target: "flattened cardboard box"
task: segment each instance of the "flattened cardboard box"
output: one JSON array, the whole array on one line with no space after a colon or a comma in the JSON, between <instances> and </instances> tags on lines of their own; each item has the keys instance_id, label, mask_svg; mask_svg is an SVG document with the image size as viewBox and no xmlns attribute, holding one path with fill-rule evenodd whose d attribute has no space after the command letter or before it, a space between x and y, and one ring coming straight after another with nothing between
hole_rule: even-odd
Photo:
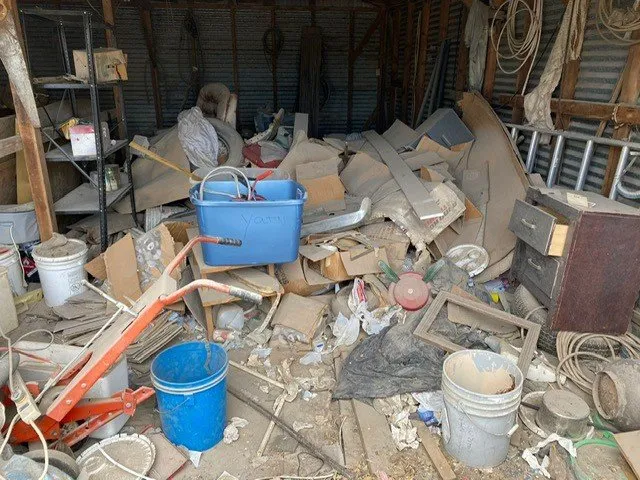
<instances>
[{"instance_id":1,"label":"flattened cardboard box","mask_svg":"<svg viewBox=\"0 0 640 480\"><path fill-rule=\"evenodd\" d=\"M322 321L323 315L327 308L326 305L313 299L300 296L293 293L287 293L283 297L281 302L273 318L272 324L277 325L295 330L305 335L309 342L313 339Z\"/></svg>"},{"instance_id":2,"label":"flattened cardboard box","mask_svg":"<svg viewBox=\"0 0 640 480\"><path fill-rule=\"evenodd\" d=\"M341 160L339 158L314 162L296 166L296 175L297 181L307 189L308 199L305 205L306 209L322 206L326 211L340 211L346 208L344 197L345 189L338 174L338 166Z\"/></svg>"},{"instance_id":3,"label":"flattened cardboard box","mask_svg":"<svg viewBox=\"0 0 640 480\"><path fill-rule=\"evenodd\" d=\"M360 275L375 273L383 273L378 264L380 260L388 263L386 251L384 247L373 249L363 246L355 246L346 251L338 252L327 251L325 258L314 262L310 262L310 266L317 270L324 277L334 282L346 281Z\"/></svg>"}]
</instances>

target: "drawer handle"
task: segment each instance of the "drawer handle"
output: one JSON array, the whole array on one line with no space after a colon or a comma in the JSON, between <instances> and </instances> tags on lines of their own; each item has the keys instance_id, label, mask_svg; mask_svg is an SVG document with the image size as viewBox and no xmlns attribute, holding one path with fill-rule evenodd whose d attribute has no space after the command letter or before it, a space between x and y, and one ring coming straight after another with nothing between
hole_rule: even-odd
<instances>
[{"instance_id":1,"label":"drawer handle","mask_svg":"<svg viewBox=\"0 0 640 480\"><path fill-rule=\"evenodd\" d=\"M528 228L532 230L534 230L536 229L536 225L535 224L530 222L523 218L522 220L521 218L521 223Z\"/></svg>"},{"instance_id":2,"label":"drawer handle","mask_svg":"<svg viewBox=\"0 0 640 480\"><path fill-rule=\"evenodd\" d=\"M534 262L531 258L528 258L527 263L533 268L538 271L542 271L542 267Z\"/></svg>"}]
</instances>

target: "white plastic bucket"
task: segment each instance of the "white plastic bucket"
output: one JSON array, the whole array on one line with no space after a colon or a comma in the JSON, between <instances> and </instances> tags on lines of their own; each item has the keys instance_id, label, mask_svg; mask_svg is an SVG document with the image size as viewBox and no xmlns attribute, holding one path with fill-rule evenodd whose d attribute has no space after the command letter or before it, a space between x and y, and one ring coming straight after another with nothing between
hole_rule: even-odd
<instances>
[{"instance_id":1,"label":"white plastic bucket","mask_svg":"<svg viewBox=\"0 0 640 480\"><path fill-rule=\"evenodd\" d=\"M27 291L25 287L19 252L12 245L0 245L0 267L4 267L7 269L8 273L9 282L14 295L18 296L23 294Z\"/></svg>"},{"instance_id":2,"label":"white plastic bucket","mask_svg":"<svg viewBox=\"0 0 640 480\"><path fill-rule=\"evenodd\" d=\"M32 255L38 269L42 289L46 304L51 307L61 305L70 297L80 293L87 289L81 281L87 279L87 274L84 268L87 259L88 249L85 243L76 239L68 239L68 243L75 244L74 253L62 256L47 256L39 251L39 247L35 248Z\"/></svg>"},{"instance_id":3,"label":"white plastic bucket","mask_svg":"<svg viewBox=\"0 0 640 480\"><path fill-rule=\"evenodd\" d=\"M522 372L514 363L498 354L492 352L477 350L464 350L449 355L445 360L443 366L442 388L445 408L442 423L443 440L446 451L464 464L476 468L489 468L501 464L507 457L511 435L515 431L517 411L520 405L523 382Z\"/></svg>"}]
</instances>

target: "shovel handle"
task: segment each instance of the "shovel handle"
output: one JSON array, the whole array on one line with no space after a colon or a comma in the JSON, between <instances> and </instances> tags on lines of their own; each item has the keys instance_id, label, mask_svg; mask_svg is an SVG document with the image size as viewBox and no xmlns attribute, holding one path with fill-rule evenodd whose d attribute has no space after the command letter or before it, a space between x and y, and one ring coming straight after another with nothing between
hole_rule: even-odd
<instances>
[{"instance_id":1,"label":"shovel handle","mask_svg":"<svg viewBox=\"0 0 640 480\"><path fill-rule=\"evenodd\" d=\"M131 141L129 145L131 148L141 153L144 157L157 162L167 167L184 174L195 181L201 181L202 178L194 174L188 170L175 164L171 162L165 158L150 150L146 148L134 141Z\"/></svg>"}]
</instances>

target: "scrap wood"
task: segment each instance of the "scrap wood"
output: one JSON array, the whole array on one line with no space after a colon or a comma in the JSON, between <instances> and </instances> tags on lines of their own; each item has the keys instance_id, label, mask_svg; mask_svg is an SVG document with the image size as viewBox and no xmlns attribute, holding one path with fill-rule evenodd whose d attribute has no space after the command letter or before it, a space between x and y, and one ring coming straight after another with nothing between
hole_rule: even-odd
<instances>
[{"instance_id":1,"label":"scrap wood","mask_svg":"<svg viewBox=\"0 0 640 480\"><path fill-rule=\"evenodd\" d=\"M614 434L614 438L618 445L622 454L636 476L640 478L640 431L627 432Z\"/></svg>"},{"instance_id":2,"label":"scrap wood","mask_svg":"<svg viewBox=\"0 0 640 480\"><path fill-rule=\"evenodd\" d=\"M416 213L421 220L442 216L442 212L438 207L435 201L427 191L422 183L413 173L404 161L386 141L374 131L368 131L363 133L367 140L372 143L381 156L384 163L388 166L391 173L405 195Z\"/></svg>"},{"instance_id":3,"label":"scrap wood","mask_svg":"<svg viewBox=\"0 0 640 480\"><path fill-rule=\"evenodd\" d=\"M353 479L357 478L351 471L343 466L325 453L321 447L313 444L307 440L281 419L263 407L252 400L250 398L233 387L228 384L227 388L229 392L238 399L258 412L268 419L274 421L276 425L282 429L285 433L293 438L304 448L315 456L320 458L332 468L347 479Z\"/></svg>"},{"instance_id":4,"label":"scrap wood","mask_svg":"<svg viewBox=\"0 0 640 480\"><path fill-rule=\"evenodd\" d=\"M422 444L442 480L455 480L457 477L446 458L438 446L438 441L436 436L430 432L423 422L414 420L412 423L416 428Z\"/></svg>"},{"instance_id":5,"label":"scrap wood","mask_svg":"<svg viewBox=\"0 0 640 480\"><path fill-rule=\"evenodd\" d=\"M272 417L258 449L256 454L257 458L262 456L275 426L275 422ZM286 390L278 397L273 415L275 417L279 417L285 402L286 396Z\"/></svg>"}]
</instances>

